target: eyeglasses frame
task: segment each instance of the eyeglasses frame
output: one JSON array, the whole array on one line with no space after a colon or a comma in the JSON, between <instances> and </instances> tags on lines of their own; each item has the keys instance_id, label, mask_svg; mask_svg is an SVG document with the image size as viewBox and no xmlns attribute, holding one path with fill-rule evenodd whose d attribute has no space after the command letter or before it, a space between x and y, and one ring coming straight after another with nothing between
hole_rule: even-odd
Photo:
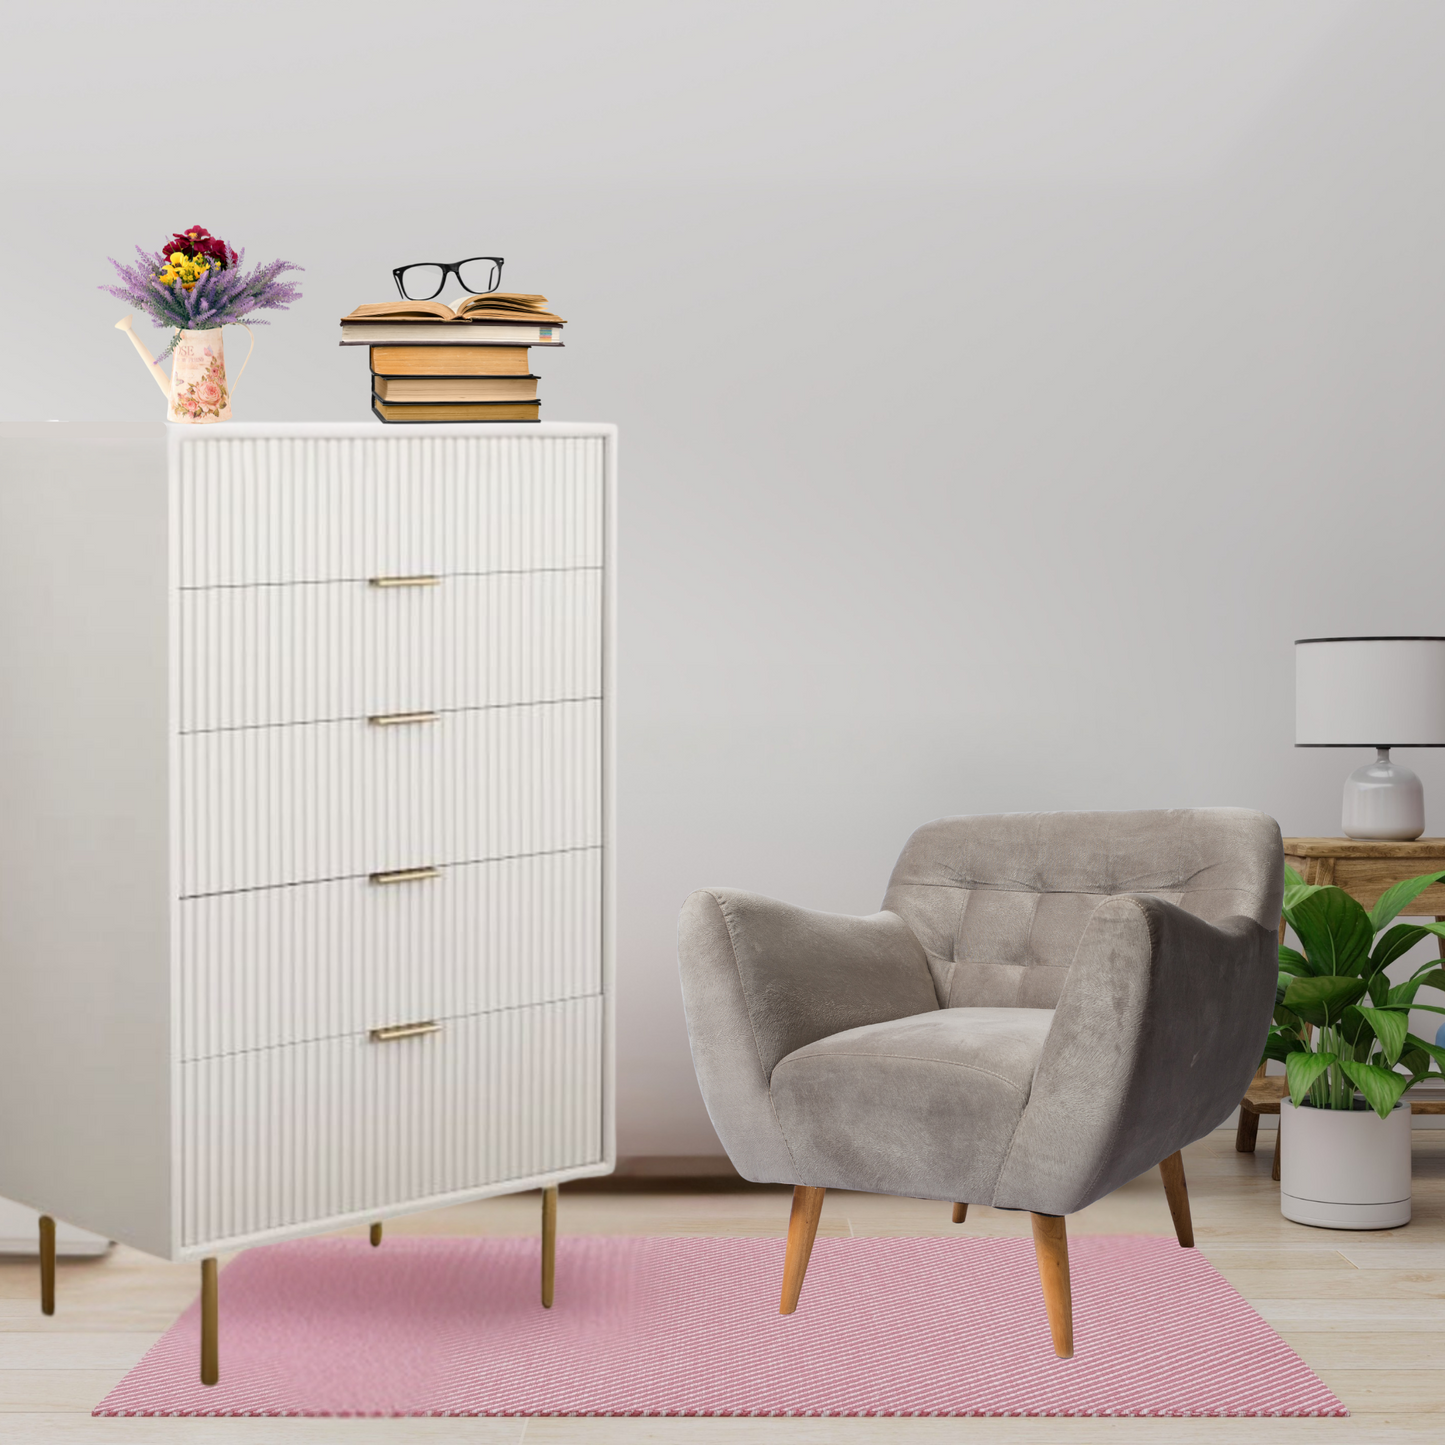
<instances>
[{"instance_id":1,"label":"eyeglasses frame","mask_svg":"<svg viewBox=\"0 0 1445 1445\"><path fill-rule=\"evenodd\" d=\"M499 287L505 258L494 256L473 256L454 263L424 262L412 263L393 269L392 275L403 300L431 300L440 295L446 284L448 276L454 274L459 284L466 288L460 274L461 267L475 261L483 260L494 263L496 268L496 280L488 292L468 294L488 294ZM436 266L442 269L442 277L436 291L429 297L419 298L408 297L405 291L402 278L405 271L424 266Z\"/></svg>"}]
</instances>

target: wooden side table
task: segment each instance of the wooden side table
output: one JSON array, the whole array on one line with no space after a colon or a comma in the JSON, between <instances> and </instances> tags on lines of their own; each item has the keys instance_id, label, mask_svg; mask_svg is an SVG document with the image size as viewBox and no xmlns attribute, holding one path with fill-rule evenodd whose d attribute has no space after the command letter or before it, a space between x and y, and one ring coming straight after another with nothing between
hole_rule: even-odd
<instances>
[{"instance_id":1,"label":"wooden side table","mask_svg":"<svg viewBox=\"0 0 1445 1445\"><path fill-rule=\"evenodd\" d=\"M1284 838L1285 862L1300 874L1306 883L1340 887L1369 909L1391 885L1426 872L1445 871L1445 838L1423 838L1407 842L1358 840L1345 838ZM1283 1076L1267 1077L1262 1065L1242 1101L1235 1145L1239 1152L1254 1152L1260 1114L1278 1114L1286 1089ZM1445 882L1428 888L1410 907L1409 917L1433 916L1437 922L1445 922ZM1411 1114L1445 1114L1445 1100L1411 1100ZM1277 1134L1272 1179L1279 1180L1279 1142ZM1445 960L1445 937L1439 940L1440 956ZM1286 928L1281 919L1280 940L1283 944Z\"/></svg>"}]
</instances>

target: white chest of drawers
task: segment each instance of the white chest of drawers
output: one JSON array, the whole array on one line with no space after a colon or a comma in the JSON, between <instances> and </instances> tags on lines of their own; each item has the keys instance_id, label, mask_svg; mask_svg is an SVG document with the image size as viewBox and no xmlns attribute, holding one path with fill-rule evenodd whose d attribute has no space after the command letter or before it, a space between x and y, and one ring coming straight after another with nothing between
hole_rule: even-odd
<instances>
[{"instance_id":1,"label":"white chest of drawers","mask_svg":"<svg viewBox=\"0 0 1445 1445\"><path fill-rule=\"evenodd\" d=\"M611 659L615 429L602 425L384 427L379 424L222 425L132 438L60 425L0 438L0 1195L173 1260L611 1170L613 1147Z\"/></svg>"}]
</instances>

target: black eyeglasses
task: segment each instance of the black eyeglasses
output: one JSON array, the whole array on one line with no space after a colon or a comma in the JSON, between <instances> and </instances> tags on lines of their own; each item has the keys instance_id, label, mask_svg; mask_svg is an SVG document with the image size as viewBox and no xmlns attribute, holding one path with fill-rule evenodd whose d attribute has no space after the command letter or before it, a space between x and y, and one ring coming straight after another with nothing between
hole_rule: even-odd
<instances>
[{"instance_id":1,"label":"black eyeglasses","mask_svg":"<svg viewBox=\"0 0 1445 1445\"><path fill-rule=\"evenodd\" d=\"M494 291L500 283L503 258L480 256L465 259L455 263L417 263L393 269L393 276L403 299L430 300L439 295L449 274L455 274L462 287L470 294L480 294Z\"/></svg>"}]
</instances>

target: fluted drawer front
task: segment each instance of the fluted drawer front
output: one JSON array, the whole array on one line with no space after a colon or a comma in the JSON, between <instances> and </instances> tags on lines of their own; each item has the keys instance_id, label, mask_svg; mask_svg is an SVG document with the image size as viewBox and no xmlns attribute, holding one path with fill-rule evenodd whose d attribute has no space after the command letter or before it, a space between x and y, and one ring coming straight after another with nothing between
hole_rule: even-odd
<instances>
[{"instance_id":1,"label":"fluted drawer front","mask_svg":"<svg viewBox=\"0 0 1445 1445\"><path fill-rule=\"evenodd\" d=\"M602 1154L602 999L594 997L449 1021L441 1032L379 1044L362 1035L190 1062L182 1065L183 1243L186 1248L244 1238L271 1230L429 1199L600 1161Z\"/></svg>"},{"instance_id":2,"label":"fluted drawer front","mask_svg":"<svg viewBox=\"0 0 1445 1445\"><path fill-rule=\"evenodd\" d=\"M602 988L602 850L595 848L442 868L435 879L379 885L364 878L190 898L181 904L183 1058L198 1058L359 1032L400 1020L458 1016L593 994Z\"/></svg>"},{"instance_id":3,"label":"fluted drawer front","mask_svg":"<svg viewBox=\"0 0 1445 1445\"><path fill-rule=\"evenodd\" d=\"M191 590L181 593L181 725L183 731L315 721L428 709L455 709L601 695L602 572L595 569L447 576L430 586L376 587L364 581Z\"/></svg>"},{"instance_id":4,"label":"fluted drawer front","mask_svg":"<svg viewBox=\"0 0 1445 1445\"><path fill-rule=\"evenodd\" d=\"M181 893L188 896L600 845L601 841L601 703L582 701L441 713L431 722L378 727L363 720L189 734L181 738Z\"/></svg>"},{"instance_id":5,"label":"fluted drawer front","mask_svg":"<svg viewBox=\"0 0 1445 1445\"><path fill-rule=\"evenodd\" d=\"M367 578L382 575L599 567L603 562L604 442L598 437L414 436L392 433L372 437L187 437L179 450L178 506L181 586L200 587Z\"/></svg>"}]
</instances>

